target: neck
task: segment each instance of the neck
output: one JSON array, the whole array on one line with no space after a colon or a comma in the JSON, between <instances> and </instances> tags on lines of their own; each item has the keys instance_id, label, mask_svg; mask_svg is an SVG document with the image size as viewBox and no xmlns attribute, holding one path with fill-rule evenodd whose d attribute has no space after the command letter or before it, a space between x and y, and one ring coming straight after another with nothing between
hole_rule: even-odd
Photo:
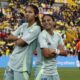
<instances>
[{"instance_id":1,"label":"neck","mask_svg":"<svg viewBox=\"0 0 80 80\"><path fill-rule=\"evenodd\" d=\"M55 29L50 29L48 30L47 30L50 35L53 35L54 34L53 30Z\"/></svg>"},{"instance_id":2,"label":"neck","mask_svg":"<svg viewBox=\"0 0 80 80\"><path fill-rule=\"evenodd\" d=\"M28 22L28 27L32 26L35 22L35 20L31 21Z\"/></svg>"}]
</instances>

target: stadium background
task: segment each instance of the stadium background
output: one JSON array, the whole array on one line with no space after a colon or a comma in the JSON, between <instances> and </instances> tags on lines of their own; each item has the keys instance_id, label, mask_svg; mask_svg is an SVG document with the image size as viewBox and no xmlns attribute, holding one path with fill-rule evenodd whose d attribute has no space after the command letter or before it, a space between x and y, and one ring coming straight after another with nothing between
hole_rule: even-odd
<instances>
[{"instance_id":1,"label":"stadium background","mask_svg":"<svg viewBox=\"0 0 80 80\"><path fill-rule=\"evenodd\" d=\"M67 57L60 57L60 55L57 59L57 63L59 72L61 79L62 80L80 80L80 70L78 68L79 65L77 64L79 64L77 59L77 55L70 55ZM8 54L4 55L4 53L0 58L0 80L3 80L3 76L4 70L7 65L7 63L9 59L9 54L7 55ZM55 2L58 6L60 4L61 5L65 3L69 4L70 5L74 5L74 6L78 4L79 5L80 0L54 0L54 4ZM33 80L34 74L34 69L36 65L35 65L37 58L35 55L33 58L33 69L32 74L30 78L30 80ZM0 6L4 6L2 2L8 1L12 1L10 0L0 0L1 3ZM28 0L26 1L33 2L34 2L34 3L38 1L39 0ZM58 23L61 25L63 25L63 23L61 22ZM44 3L43 6L44 8ZM5 43L0 43L3 44ZM25 1L27 0L23 0ZM44 1L46 0L42 0Z\"/></svg>"}]
</instances>

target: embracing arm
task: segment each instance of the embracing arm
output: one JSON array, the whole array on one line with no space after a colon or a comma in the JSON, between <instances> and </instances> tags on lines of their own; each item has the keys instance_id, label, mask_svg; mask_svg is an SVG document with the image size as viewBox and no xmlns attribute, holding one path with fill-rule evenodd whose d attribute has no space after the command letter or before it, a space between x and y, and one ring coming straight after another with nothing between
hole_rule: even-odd
<instances>
[{"instance_id":1,"label":"embracing arm","mask_svg":"<svg viewBox=\"0 0 80 80\"><path fill-rule=\"evenodd\" d=\"M59 55L63 56L67 56L67 50L64 49L64 45L59 45L58 48L59 52L60 50Z\"/></svg>"},{"instance_id":2,"label":"embracing arm","mask_svg":"<svg viewBox=\"0 0 80 80\"><path fill-rule=\"evenodd\" d=\"M63 45L59 45L58 49L45 48L42 48L42 52L44 57L49 58L54 57L56 55L67 56L67 52L68 51L64 50L64 46Z\"/></svg>"},{"instance_id":3,"label":"embracing arm","mask_svg":"<svg viewBox=\"0 0 80 80\"><path fill-rule=\"evenodd\" d=\"M23 39L19 38L18 40L14 41L15 45L22 47L26 46L27 44Z\"/></svg>"},{"instance_id":4,"label":"embracing arm","mask_svg":"<svg viewBox=\"0 0 80 80\"><path fill-rule=\"evenodd\" d=\"M17 36L12 35L8 35L7 37L7 41L10 41L14 43L14 45L23 47L28 44L23 40L22 39L17 37Z\"/></svg>"},{"instance_id":5,"label":"embracing arm","mask_svg":"<svg viewBox=\"0 0 80 80\"><path fill-rule=\"evenodd\" d=\"M18 40L18 37L17 37L13 35L8 35L7 38L8 41L14 41Z\"/></svg>"},{"instance_id":6,"label":"embracing arm","mask_svg":"<svg viewBox=\"0 0 80 80\"><path fill-rule=\"evenodd\" d=\"M45 58L51 58L55 56L56 54L55 55L55 50L48 48L42 48L42 53Z\"/></svg>"}]
</instances>

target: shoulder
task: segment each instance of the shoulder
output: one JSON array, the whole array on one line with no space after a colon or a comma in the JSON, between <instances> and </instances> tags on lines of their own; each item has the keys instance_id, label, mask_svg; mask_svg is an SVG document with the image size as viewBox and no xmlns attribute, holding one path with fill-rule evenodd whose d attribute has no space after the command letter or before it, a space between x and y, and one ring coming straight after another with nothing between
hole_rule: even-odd
<instances>
[{"instance_id":1,"label":"shoulder","mask_svg":"<svg viewBox=\"0 0 80 80\"><path fill-rule=\"evenodd\" d=\"M54 34L59 37L61 37L61 34L58 32L54 31Z\"/></svg>"},{"instance_id":2,"label":"shoulder","mask_svg":"<svg viewBox=\"0 0 80 80\"><path fill-rule=\"evenodd\" d=\"M25 28L25 25L27 28L28 24L29 23L24 23L18 27L21 28Z\"/></svg>"},{"instance_id":3,"label":"shoulder","mask_svg":"<svg viewBox=\"0 0 80 80\"><path fill-rule=\"evenodd\" d=\"M36 25L34 26L32 26L32 27L28 29L28 32L32 33L37 34L39 35L41 31L41 30L40 26Z\"/></svg>"},{"instance_id":4,"label":"shoulder","mask_svg":"<svg viewBox=\"0 0 80 80\"><path fill-rule=\"evenodd\" d=\"M46 29L45 31L44 29L39 35L39 37L46 37L47 33Z\"/></svg>"},{"instance_id":5,"label":"shoulder","mask_svg":"<svg viewBox=\"0 0 80 80\"><path fill-rule=\"evenodd\" d=\"M21 26L26 27L24 26L28 26L28 23L23 23Z\"/></svg>"},{"instance_id":6,"label":"shoulder","mask_svg":"<svg viewBox=\"0 0 80 80\"><path fill-rule=\"evenodd\" d=\"M41 30L40 26L38 25L34 25L32 28L33 30L38 29L36 30Z\"/></svg>"}]
</instances>

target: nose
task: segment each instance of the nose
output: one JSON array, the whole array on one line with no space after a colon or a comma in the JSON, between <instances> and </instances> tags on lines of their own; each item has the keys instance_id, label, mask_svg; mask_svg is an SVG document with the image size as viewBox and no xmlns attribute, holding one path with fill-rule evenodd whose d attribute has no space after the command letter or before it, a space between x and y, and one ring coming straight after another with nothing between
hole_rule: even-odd
<instances>
[{"instance_id":1,"label":"nose","mask_svg":"<svg viewBox=\"0 0 80 80\"><path fill-rule=\"evenodd\" d=\"M45 20L45 24L49 23L47 22L49 21Z\"/></svg>"},{"instance_id":2,"label":"nose","mask_svg":"<svg viewBox=\"0 0 80 80\"><path fill-rule=\"evenodd\" d=\"M24 15L28 18L29 17L29 13L27 13Z\"/></svg>"}]
</instances>

